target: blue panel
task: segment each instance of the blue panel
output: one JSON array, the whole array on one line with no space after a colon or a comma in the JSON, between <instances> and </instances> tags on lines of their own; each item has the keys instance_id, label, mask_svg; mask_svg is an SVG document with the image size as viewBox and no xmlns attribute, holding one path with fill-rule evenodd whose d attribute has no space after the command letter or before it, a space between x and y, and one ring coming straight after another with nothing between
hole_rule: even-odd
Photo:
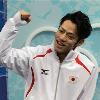
<instances>
[{"instance_id":1,"label":"blue panel","mask_svg":"<svg viewBox=\"0 0 100 100\"><path fill-rule=\"evenodd\" d=\"M6 81L6 77L4 76L5 77L0 77L0 100L8 100L7 97L7 90L6 92L7 86Z\"/></svg>"},{"instance_id":2,"label":"blue panel","mask_svg":"<svg viewBox=\"0 0 100 100\"><path fill-rule=\"evenodd\" d=\"M0 0L0 30L1 30L7 18L7 13L6 4L6 0Z\"/></svg>"},{"instance_id":3,"label":"blue panel","mask_svg":"<svg viewBox=\"0 0 100 100\"><path fill-rule=\"evenodd\" d=\"M3 11L4 10L3 5L3 0L0 0L0 11Z\"/></svg>"},{"instance_id":4,"label":"blue panel","mask_svg":"<svg viewBox=\"0 0 100 100\"><path fill-rule=\"evenodd\" d=\"M7 97L7 85L6 81L7 81L6 73L6 69L0 65L0 100L8 100ZM0 32L2 28L3 27L6 20L7 14L6 16L7 12L7 8L6 4L7 4L6 0L0 0Z\"/></svg>"},{"instance_id":5,"label":"blue panel","mask_svg":"<svg viewBox=\"0 0 100 100\"><path fill-rule=\"evenodd\" d=\"M1 67L0 65L0 76L2 76L6 75L6 71L5 67Z\"/></svg>"}]
</instances>

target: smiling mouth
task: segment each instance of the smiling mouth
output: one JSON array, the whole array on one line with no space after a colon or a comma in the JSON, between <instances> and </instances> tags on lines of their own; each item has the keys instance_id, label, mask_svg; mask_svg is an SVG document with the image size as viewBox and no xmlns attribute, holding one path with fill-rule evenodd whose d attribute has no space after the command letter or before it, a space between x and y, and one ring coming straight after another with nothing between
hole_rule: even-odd
<instances>
[{"instance_id":1,"label":"smiling mouth","mask_svg":"<svg viewBox=\"0 0 100 100\"><path fill-rule=\"evenodd\" d=\"M61 47L65 46L63 43L57 40L56 41L57 45Z\"/></svg>"}]
</instances>

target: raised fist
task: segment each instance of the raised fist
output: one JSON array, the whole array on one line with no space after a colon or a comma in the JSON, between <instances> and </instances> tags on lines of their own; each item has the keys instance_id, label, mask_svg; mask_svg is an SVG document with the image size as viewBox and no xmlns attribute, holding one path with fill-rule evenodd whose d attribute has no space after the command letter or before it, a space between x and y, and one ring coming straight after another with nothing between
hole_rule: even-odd
<instances>
[{"instance_id":1,"label":"raised fist","mask_svg":"<svg viewBox=\"0 0 100 100\"><path fill-rule=\"evenodd\" d=\"M23 10L20 10L21 18L21 20L23 20L27 22L28 24L31 20L31 15L27 12Z\"/></svg>"}]
</instances>

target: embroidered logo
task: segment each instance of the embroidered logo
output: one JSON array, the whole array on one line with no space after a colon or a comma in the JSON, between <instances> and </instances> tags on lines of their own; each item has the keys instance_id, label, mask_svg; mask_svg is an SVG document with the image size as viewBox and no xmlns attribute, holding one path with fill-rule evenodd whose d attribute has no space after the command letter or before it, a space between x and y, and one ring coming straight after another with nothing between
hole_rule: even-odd
<instances>
[{"instance_id":1,"label":"embroidered logo","mask_svg":"<svg viewBox=\"0 0 100 100\"><path fill-rule=\"evenodd\" d=\"M41 71L41 74L48 75L48 71L50 70L41 69L42 73Z\"/></svg>"},{"instance_id":2,"label":"embroidered logo","mask_svg":"<svg viewBox=\"0 0 100 100\"><path fill-rule=\"evenodd\" d=\"M69 76L68 82L74 84L78 82L78 77L71 75L73 76Z\"/></svg>"}]
</instances>

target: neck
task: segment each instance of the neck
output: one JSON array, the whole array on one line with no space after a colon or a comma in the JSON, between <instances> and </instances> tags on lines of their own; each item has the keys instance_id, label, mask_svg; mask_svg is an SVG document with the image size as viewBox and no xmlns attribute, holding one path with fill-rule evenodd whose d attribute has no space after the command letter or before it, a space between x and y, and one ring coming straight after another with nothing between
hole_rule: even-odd
<instances>
[{"instance_id":1,"label":"neck","mask_svg":"<svg viewBox=\"0 0 100 100\"><path fill-rule=\"evenodd\" d=\"M62 63L65 58L68 54L70 52L66 53L57 53L58 58L59 56L60 63Z\"/></svg>"}]
</instances>

